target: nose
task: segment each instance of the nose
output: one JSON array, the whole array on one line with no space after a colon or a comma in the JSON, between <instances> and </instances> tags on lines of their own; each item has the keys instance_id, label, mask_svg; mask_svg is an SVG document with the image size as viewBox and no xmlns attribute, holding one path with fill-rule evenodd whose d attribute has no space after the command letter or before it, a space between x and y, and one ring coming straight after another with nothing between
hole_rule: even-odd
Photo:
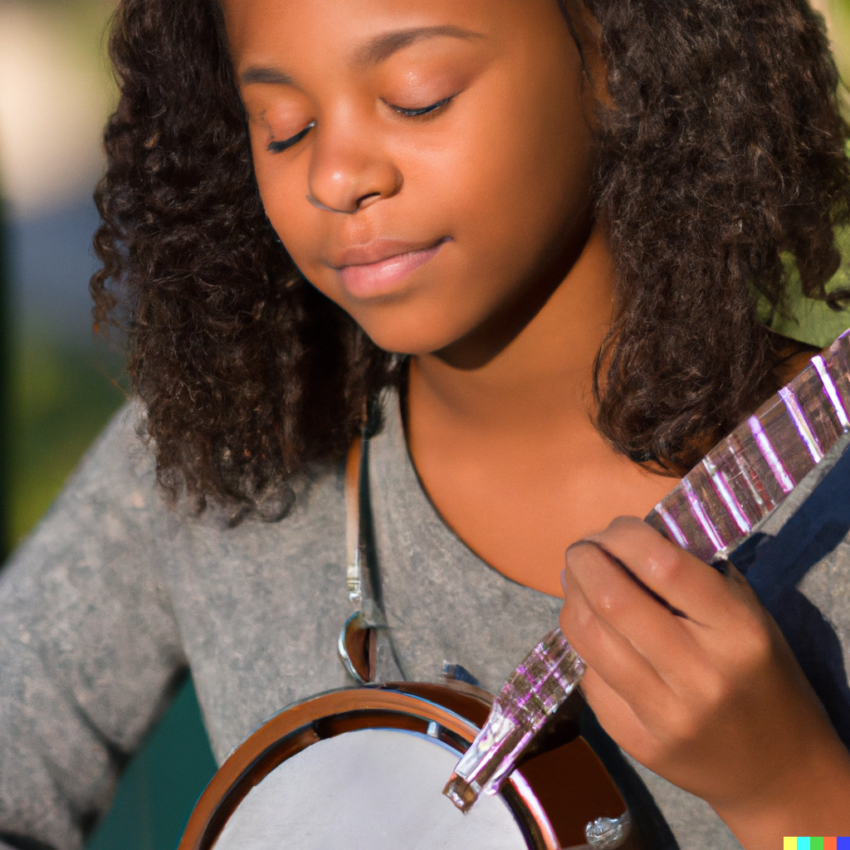
<instances>
[{"instance_id":1,"label":"nose","mask_svg":"<svg viewBox=\"0 0 850 850\"><path fill-rule=\"evenodd\" d=\"M329 123L315 128L316 136L314 142L308 180L309 193L306 198L313 206L326 211L352 214L369 206L379 200L391 197L401 189L403 180L400 170L365 126L356 126L350 119L345 126Z\"/></svg>"}]
</instances>

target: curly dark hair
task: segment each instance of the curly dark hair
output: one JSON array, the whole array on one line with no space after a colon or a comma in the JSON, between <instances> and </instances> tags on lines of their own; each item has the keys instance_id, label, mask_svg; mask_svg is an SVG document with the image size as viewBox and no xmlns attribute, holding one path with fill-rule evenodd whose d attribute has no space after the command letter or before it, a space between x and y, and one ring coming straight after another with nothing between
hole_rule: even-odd
<instances>
[{"instance_id":1,"label":"curly dark hair","mask_svg":"<svg viewBox=\"0 0 850 850\"><path fill-rule=\"evenodd\" d=\"M802 0L557 0L569 19L569 5L583 3L596 21L608 95L598 111L597 213L609 231L618 274L615 320L596 364L597 426L616 448L637 461L657 460L672 470L689 468L703 450L777 387L776 366L782 347L756 316L755 289L780 310L787 283L780 254L794 252L806 295L828 299L824 285L840 264L832 230L850 219L850 172L845 154L846 126L837 107L837 74L820 17ZM237 92L217 0L121 0L109 44L122 95L104 133L109 167L95 195L103 221L94 244L104 267L91 279L96 324L116 324L127 333L130 375L148 413L147 427L156 444L159 481L174 494L183 488L201 504L209 496L273 519L286 512L292 497L287 481L313 463L343 455L361 420L364 400L405 379L404 360L377 348L347 315L303 280L264 216L252 169L244 110Z\"/></svg>"}]
</instances>

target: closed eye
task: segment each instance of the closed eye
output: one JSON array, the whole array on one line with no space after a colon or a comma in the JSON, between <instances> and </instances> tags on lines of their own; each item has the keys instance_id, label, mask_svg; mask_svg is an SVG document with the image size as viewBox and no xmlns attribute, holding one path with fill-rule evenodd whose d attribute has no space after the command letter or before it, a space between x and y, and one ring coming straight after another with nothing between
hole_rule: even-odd
<instances>
[{"instance_id":1,"label":"closed eye","mask_svg":"<svg viewBox=\"0 0 850 850\"><path fill-rule=\"evenodd\" d=\"M268 144L267 150L272 153L280 153L286 150L301 141L315 125L315 122L312 122L299 133L285 140L273 141Z\"/></svg>"},{"instance_id":2,"label":"closed eye","mask_svg":"<svg viewBox=\"0 0 850 850\"><path fill-rule=\"evenodd\" d=\"M420 108L406 108L394 105L384 101L388 106L398 113L406 117L417 118L426 116L447 106L457 95L454 94L428 106ZM267 150L272 153L281 153L301 141L314 126L316 122L311 122L304 130L285 140L273 141L268 144Z\"/></svg>"},{"instance_id":3,"label":"closed eye","mask_svg":"<svg viewBox=\"0 0 850 850\"><path fill-rule=\"evenodd\" d=\"M426 107L412 109L398 106L385 101L389 107L398 113L406 117L416 118L425 116L444 108L458 95L454 94Z\"/></svg>"}]
</instances>

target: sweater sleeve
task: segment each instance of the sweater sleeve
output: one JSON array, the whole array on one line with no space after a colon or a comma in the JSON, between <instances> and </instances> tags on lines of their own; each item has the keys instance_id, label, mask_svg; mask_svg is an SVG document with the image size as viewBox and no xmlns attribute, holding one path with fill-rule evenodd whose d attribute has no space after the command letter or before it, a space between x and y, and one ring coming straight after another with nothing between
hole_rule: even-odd
<instances>
[{"instance_id":1,"label":"sweater sleeve","mask_svg":"<svg viewBox=\"0 0 850 850\"><path fill-rule=\"evenodd\" d=\"M18 550L0 576L0 847L76 850L112 798L121 769L165 707L186 664L177 627L160 574L157 543L167 516L155 486L153 457L137 435L138 407L129 404L120 412L87 455L39 526Z\"/></svg>"}]
</instances>

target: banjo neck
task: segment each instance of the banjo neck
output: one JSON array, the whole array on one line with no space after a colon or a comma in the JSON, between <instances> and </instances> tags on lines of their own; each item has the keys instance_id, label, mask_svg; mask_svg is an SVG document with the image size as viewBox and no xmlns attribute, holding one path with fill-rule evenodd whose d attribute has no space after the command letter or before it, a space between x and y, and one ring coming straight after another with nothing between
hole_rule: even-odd
<instances>
[{"instance_id":1,"label":"banjo neck","mask_svg":"<svg viewBox=\"0 0 850 850\"><path fill-rule=\"evenodd\" d=\"M850 331L846 331L828 349L812 358L806 368L712 449L650 513L645 521L667 537L707 563L722 560L758 529L804 478L815 468L850 429Z\"/></svg>"}]
</instances>

